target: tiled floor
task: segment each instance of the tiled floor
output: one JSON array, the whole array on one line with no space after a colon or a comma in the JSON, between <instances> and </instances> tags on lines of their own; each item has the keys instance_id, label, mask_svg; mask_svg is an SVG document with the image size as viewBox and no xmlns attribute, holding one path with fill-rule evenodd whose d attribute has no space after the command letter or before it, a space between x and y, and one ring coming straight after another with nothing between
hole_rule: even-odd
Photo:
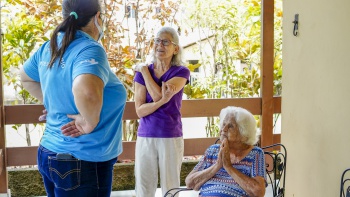
<instances>
[{"instance_id":1,"label":"tiled floor","mask_svg":"<svg viewBox=\"0 0 350 197\"><path fill-rule=\"evenodd\" d=\"M129 190L125 191L116 191L112 192L112 193L111 197L135 197L135 191L133 190ZM198 196L198 192L194 191L185 191L178 194L180 194L179 197L196 197ZM269 185L266 189L265 197L272 197L272 192L271 185ZM156 192L156 193L155 197L162 197L161 190L159 187Z\"/></svg>"},{"instance_id":2,"label":"tiled floor","mask_svg":"<svg viewBox=\"0 0 350 197\"><path fill-rule=\"evenodd\" d=\"M126 190L124 191L113 191L111 195L111 197L136 197L135 191L133 190ZM178 193L180 194L179 197L197 197L199 192L195 191L185 191ZM273 196L272 193L271 185L269 185L266 189L265 197L271 197ZM156 193L155 197L163 197L161 193L161 189L159 187L156 191ZM46 196L42 196L40 197L44 197Z\"/></svg>"},{"instance_id":3,"label":"tiled floor","mask_svg":"<svg viewBox=\"0 0 350 197\"><path fill-rule=\"evenodd\" d=\"M135 197L135 191L133 190L128 190L126 191L116 191L112 192L111 197ZM180 197L196 197L198 196L198 192L194 191L188 191L184 192L181 192L179 196ZM161 189L159 187L156 192L156 193L155 197L162 197Z\"/></svg>"}]
</instances>

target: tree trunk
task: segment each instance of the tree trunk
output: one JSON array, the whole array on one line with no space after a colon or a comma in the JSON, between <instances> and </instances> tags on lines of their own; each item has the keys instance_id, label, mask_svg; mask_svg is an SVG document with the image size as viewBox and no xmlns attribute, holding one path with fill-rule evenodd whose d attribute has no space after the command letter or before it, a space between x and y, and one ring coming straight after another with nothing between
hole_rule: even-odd
<instances>
[{"instance_id":1,"label":"tree trunk","mask_svg":"<svg viewBox=\"0 0 350 197\"><path fill-rule=\"evenodd\" d=\"M25 128L26 136L27 146L31 146L31 140L30 135L29 124L25 124Z\"/></svg>"}]
</instances>

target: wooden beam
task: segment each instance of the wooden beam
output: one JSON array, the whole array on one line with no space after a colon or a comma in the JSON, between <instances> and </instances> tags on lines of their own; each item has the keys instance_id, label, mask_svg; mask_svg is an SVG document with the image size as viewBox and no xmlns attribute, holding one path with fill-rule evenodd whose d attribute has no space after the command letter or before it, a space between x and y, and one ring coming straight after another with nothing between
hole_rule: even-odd
<instances>
[{"instance_id":1,"label":"wooden beam","mask_svg":"<svg viewBox=\"0 0 350 197\"><path fill-rule=\"evenodd\" d=\"M260 119L261 125L262 134L261 141L261 146L265 146L273 143L273 117L274 109L273 86L273 80L274 50L274 0L262 0L262 23L262 27L261 60L261 86L262 108L261 121Z\"/></svg>"},{"instance_id":2,"label":"wooden beam","mask_svg":"<svg viewBox=\"0 0 350 197\"><path fill-rule=\"evenodd\" d=\"M123 116L123 120L134 120L139 119L136 113L135 106L135 102L131 102L129 101L127 102L126 103L126 104Z\"/></svg>"},{"instance_id":3,"label":"wooden beam","mask_svg":"<svg viewBox=\"0 0 350 197\"><path fill-rule=\"evenodd\" d=\"M182 107L181 114L182 112L182 117L202 117L219 116L221 109L228 106L235 106L242 107L250 111L252 114L259 115L261 114L261 98L233 98L229 99L211 99L189 100L184 100L182 103Z\"/></svg>"},{"instance_id":4,"label":"wooden beam","mask_svg":"<svg viewBox=\"0 0 350 197\"><path fill-rule=\"evenodd\" d=\"M280 97L273 97L273 105L274 113L281 113L281 104L282 100L281 102L282 98Z\"/></svg>"},{"instance_id":5,"label":"wooden beam","mask_svg":"<svg viewBox=\"0 0 350 197\"><path fill-rule=\"evenodd\" d=\"M183 100L182 112L183 118L190 117L199 117L218 116L221 109L231 105L243 107L249 110L255 115L261 115L261 98L242 98L238 99L214 99L192 100ZM44 108L42 105L17 105L13 106L5 106L4 111L6 115L5 124L17 124L34 123L39 122L37 118L41 115ZM3 161L9 166L36 165L36 161L37 147L15 147L13 148L6 148L7 156L7 162ZM185 139L185 156L203 154L203 151L214 141L210 138L197 138L195 139ZM127 159L134 160L135 142L123 142L123 146L124 152L120 155L119 159ZM127 102L124 114L123 119L127 120L132 119L138 119L135 111L134 102ZM274 108L274 113L281 113L281 97L274 97L272 100ZM277 142L274 139L270 144Z\"/></svg>"},{"instance_id":6,"label":"wooden beam","mask_svg":"<svg viewBox=\"0 0 350 197\"><path fill-rule=\"evenodd\" d=\"M32 146L28 147L10 147L6 148L7 154L7 166L16 166L33 165L37 165L37 154L38 146Z\"/></svg>"},{"instance_id":7,"label":"wooden beam","mask_svg":"<svg viewBox=\"0 0 350 197\"><path fill-rule=\"evenodd\" d=\"M189 100L184 100L182 104L181 112L183 118L190 117L201 117L218 116L221 109L225 107L230 105L237 106L245 108L255 115L261 115L261 108L262 98L233 98L231 99L211 99ZM4 112L6 115L4 121L6 125L13 124L22 124L41 123L45 123L39 121L38 118L42 114L42 110L44 109L43 105L35 105L12 105L4 106ZM134 102L127 102L123 117L124 120L128 120L139 119L137 115L135 110L135 106ZM273 113L280 113L281 97L276 97L271 100L273 105L277 107Z\"/></svg>"},{"instance_id":8,"label":"wooden beam","mask_svg":"<svg viewBox=\"0 0 350 197\"><path fill-rule=\"evenodd\" d=\"M205 151L209 146L214 144L218 138L219 137L212 137L208 138L201 138L185 139L184 142L184 156L191 156L198 155L202 155L206 152Z\"/></svg>"},{"instance_id":9,"label":"wooden beam","mask_svg":"<svg viewBox=\"0 0 350 197\"><path fill-rule=\"evenodd\" d=\"M32 146L30 147L8 147L7 150L8 153L7 166L16 166L33 165L37 164L36 158L37 160L37 152L38 146ZM212 138L202 138L184 139L184 156L200 155L204 154L204 152L210 145L214 144L217 138L216 137ZM123 152L118 158L118 160L135 160L135 149L136 141L127 141L129 142L123 141Z\"/></svg>"},{"instance_id":10,"label":"wooden beam","mask_svg":"<svg viewBox=\"0 0 350 197\"><path fill-rule=\"evenodd\" d=\"M7 166L16 166L35 165L37 164L36 160L37 156L37 146L33 146L29 147L9 147L6 149L8 157L7 160ZM209 138L200 138L184 139L184 156L203 155L206 149L211 145L219 138L215 137L211 137ZM135 149L136 141L127 141L129 142L123 141L123 152L118 158L118 160L135 160ZM274 136L274 143L280 143L280 134Z\"/></svg>"},{"instance_id":11,"label":"wooden beam","mask_svg":"<svg viewBox=\"0 0 350 197\"><path fill-rule=\"evenodd\" d=\"M0 149L0 176L2 173L4 165L5 167L5 163L3 149Z\"/></svg>"},{"instance_id":12,"label":"wooden beam","mask_svg":"<svg viewBox=\"0 0 350 197\"><path fill-rule=\"evenodd\" d=\"M43 123L43 121L39 122L41 121L38 120L39 116L43 114L42 111L45 109L43 105L29 104L31 105L13 105L5 106L4 110L6 115L5 118L5 123L6 125L11 124L26 124L39 123Z\"/></svg>"},{"instance_id":13,"label":"wooden beam","mask_svg":"<svg viewBox=\"0 0 350 197\"><path fill-rule=\"evenodd\" d=\"M6 125L13 124L24 124L41 123L45 123L45 121L39 121L38 119L41 114L42 116L42 111L45 109L43 105L31 104L27 104L22 105L8 105L3 108L5 108L4 110L6 115L5 119L5 123ZM123 117L124 120L129 120L138 119L135 109L135 105L134 102L127 102Z\"/></svg>"},{"instance_id":14,"label":"wooden beam","mask_svg":"<svg viewBox=\"0 0 350 197\"><path fill-rule=\"evenodd\" d=\"M202 155L209 146L215 143L215 141L219 138L213 137L209 138L202 138L184 139L184 156ZM118 160L123 160L127 159L130 160L134 160L135 158L135 149L136 141L132 141L128 142L123 142L123 152L118 158Z\"/></svg>"},{"instance_id":15,"label":"wooden beam","mask_svg":"<svg viewBox=\"0 0 350 197\"><path fill-rule=\"evenodd\" d=\"M118 160L135 160L135 153L136 141L123 141L123 150L122 154L118 156Z\"/></svg>"},{"instance_id":16,"label":"wooden beam","mask_svg":"<svg viewBox=\"0 0 350 197\"><path fill-rule=\"evenodd\" d=\"M281 143L281 134L274 134L273 137L273 144Z\"/></svg>"},{"instance_id":17,"label":"wooden beam","mask_svg":"<svg viewBox=\"0 0 350 197\"><path fill-rule=\"evenodd\" d=\"M7 160L6 155L7 157L6 147L6 143L5 139L6 139L5 131L5 127L3 117L3 107L1 107L0 118L2 121L1 120L0 133L0 194L6 194L8 190L8 179L7 168L6 162ZM1 80L1 76L0 78Z\"/></svg>"}]
</instances>

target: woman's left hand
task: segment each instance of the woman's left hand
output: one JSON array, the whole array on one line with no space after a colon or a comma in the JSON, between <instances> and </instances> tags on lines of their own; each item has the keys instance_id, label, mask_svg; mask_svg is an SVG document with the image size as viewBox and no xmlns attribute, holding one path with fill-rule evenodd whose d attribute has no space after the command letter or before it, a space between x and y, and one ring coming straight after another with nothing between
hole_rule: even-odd
<instances>
[{"instance_id":1,"label":"woman's left hand","mask_svg":"<svg viewBox=\"0 0 350 197\"><path fill-rule=\"evenodd\" d=\"M92 132L94 128L91 127L80 114L76 114L78 115L66 115L70 118L74 120L61 127L62 134L66 136L75 137L81 136L82 135L87 134Z\"/></svg>"},{"instance_id":2,"label":"woman's left hand","mask_svg":"<svg viewBox=\"0 0 350 197\"><path fill-rule=\"evenodd\" d=\"M168 83L162 82L162 98L165 102L165 103L169 102L169 101L176 93L176 89L175 85Z\"/></svg>"}]
</instances>

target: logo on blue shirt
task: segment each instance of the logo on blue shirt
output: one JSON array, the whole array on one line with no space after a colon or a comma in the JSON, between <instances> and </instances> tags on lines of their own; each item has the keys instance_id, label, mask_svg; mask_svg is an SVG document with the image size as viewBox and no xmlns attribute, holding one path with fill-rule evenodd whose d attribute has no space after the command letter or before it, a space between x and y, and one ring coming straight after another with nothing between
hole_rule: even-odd
<instances>
[{"instance_id":1,"label":"logo on blue shirt","mask_svg":"<svg viewBox=\"0 0 350 197\"><path fill-rule=\"evenodd\" d=\"M81 64L86 63L90 63L91 65L95 65L99 63L94 59L93 58L89 60L84 60L79 63Z\"/></svg>"}]
</instances>

